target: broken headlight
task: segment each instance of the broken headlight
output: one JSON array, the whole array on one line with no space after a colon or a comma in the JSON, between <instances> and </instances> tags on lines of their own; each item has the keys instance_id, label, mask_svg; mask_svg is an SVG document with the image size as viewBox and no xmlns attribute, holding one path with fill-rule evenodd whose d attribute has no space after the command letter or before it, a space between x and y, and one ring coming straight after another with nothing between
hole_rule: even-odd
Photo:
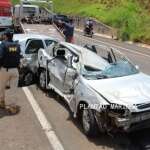
<instances>
[{"instance_id":1,"label":"broken headlight","mask_svg":"<svg viewBox=\"0 0 150 150\"><path fill-rule=\"evenodd\" d=\"M116 117L114 116L119 117L126 117L130 115L130 113L129 109L125 106L117 104L111 104L109 108L109 115L112 116Z\"/></svg>"}]
</instances>

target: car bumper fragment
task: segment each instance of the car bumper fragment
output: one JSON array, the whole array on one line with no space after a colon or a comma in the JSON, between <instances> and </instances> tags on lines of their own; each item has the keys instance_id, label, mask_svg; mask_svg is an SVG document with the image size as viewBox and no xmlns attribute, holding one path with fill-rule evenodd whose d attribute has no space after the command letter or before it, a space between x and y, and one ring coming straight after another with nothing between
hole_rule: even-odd
<instances>
[{"instance_id":1,"label":"car bumper fragment","mask_svg":"<svg viewBox=\"0 0 150 150\"><path fill-rule=\"evenodd\" d=\"M123 128L124 131L129 132L136 130L140 130L146 128L150 128L150 113L146 113L144 114L140 114L132 115L131 117L127 118L115 118L115 123L118 128Z\"/></svg>"}]
</instances>

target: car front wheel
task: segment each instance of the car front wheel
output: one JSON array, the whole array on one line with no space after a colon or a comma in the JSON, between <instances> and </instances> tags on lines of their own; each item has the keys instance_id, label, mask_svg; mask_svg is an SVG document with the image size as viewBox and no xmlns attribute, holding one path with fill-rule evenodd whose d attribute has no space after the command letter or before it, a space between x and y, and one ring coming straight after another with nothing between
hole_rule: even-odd
<instances>
[{"instance_id":1,"label":"car front wheel","mask_svg":"<svg viewBox=\"0 0 150 150\"><path fill-rule=\"evenodd\" d=\"M24 78L24 82L26 86L28 86L32 84L34 79L34 76L32 72L27 72Z\"/></svg>"},{"instance_id":2,"label":"car front wheel","mask_svg":"<svg viewBox=\"0 0 150 150\"><path fill-rule=\"evenodd\" d=\"M98 129L95 117L93 111L94 110L88 109L84 109L82 112L82 124L84 133L88 136L95 136L97 134L98 130Z\"/></svg>"}]
</instances>

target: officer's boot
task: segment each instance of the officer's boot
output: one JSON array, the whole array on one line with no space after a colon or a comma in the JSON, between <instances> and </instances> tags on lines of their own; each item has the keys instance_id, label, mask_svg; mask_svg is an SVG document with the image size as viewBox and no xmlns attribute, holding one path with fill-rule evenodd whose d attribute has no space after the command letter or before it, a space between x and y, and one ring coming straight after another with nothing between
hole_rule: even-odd
<instances>
[{"instance_id":1,"label":"officer's boot","mask_svg":"<svg viewBox=\"0 0 150 150\"><path fill-rule=\"evenodd\" d=\"M20 111L20 107L17 105L11 104L13 105L7 105L5 109L6 109L6 110L10 115L14 115L18 113Z\"/></svg>"},{"instance_id":2,"label":"officer's boot","mask_svg":"<svg viewBox=\"0 0 150 150\"><path fill-rule=\"evenodd\" d=\"M2 100L0 102L0 109L5 109L6 105L5 107L5 102L6 101Z\"/></svg>"}]
</instances>

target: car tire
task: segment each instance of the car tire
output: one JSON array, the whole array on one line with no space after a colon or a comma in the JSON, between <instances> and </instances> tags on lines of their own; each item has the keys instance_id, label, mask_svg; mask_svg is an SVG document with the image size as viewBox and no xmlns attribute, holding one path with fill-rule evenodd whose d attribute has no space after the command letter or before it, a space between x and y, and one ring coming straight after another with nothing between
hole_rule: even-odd
<instances>
[{"instance_id":1,"label":"car tire","mask_svg":"<svg viewBox=\"0 0 150 150\"><path fill-rule=\"evenodd\" d=\"M82 124L83 130L85 134L86 135L90 137L96 136L98 132L98 128L95 117L93 111L94 110L88 109L83 109L82 112L82 116L81 121L82 119Z\"/></svg>"},{"instance_id":2,"label":"car tire","mask_svg":"<svg viewBox=\"0 0 150 150\"><path fill-rule=\"evenodd\" d=\"M23 78L24 82L24 85L28 86L32 84L34 81L34 77L33 73L29 71L30 72L27 72L24 76L24 80Z\"/></svg>"},{"instance_id":3,"label":"car tire","mask_svg":"<svg viewBox=\"0 0 150 150\"><path fill-rule=\"evenodd\" d=\"M23 68L19 70L19 78L18 85L19 87L28 86L34 83L35 80L34 75L32 72L25 68Z\"/></svg>"},{"instance_id":4,"label":"car tire","mask_svg":"<svg viewBox=\"0 0 150 150\"><path fill-rule=\"evenodd\" d=\"M43 69L43 70L41 70L39 75L39 85L42 90L46 90L46 70ZM48 83L51 80L48 78ZM50 77L48 76L48 77Z\"/></svg>"}]
</instances>

